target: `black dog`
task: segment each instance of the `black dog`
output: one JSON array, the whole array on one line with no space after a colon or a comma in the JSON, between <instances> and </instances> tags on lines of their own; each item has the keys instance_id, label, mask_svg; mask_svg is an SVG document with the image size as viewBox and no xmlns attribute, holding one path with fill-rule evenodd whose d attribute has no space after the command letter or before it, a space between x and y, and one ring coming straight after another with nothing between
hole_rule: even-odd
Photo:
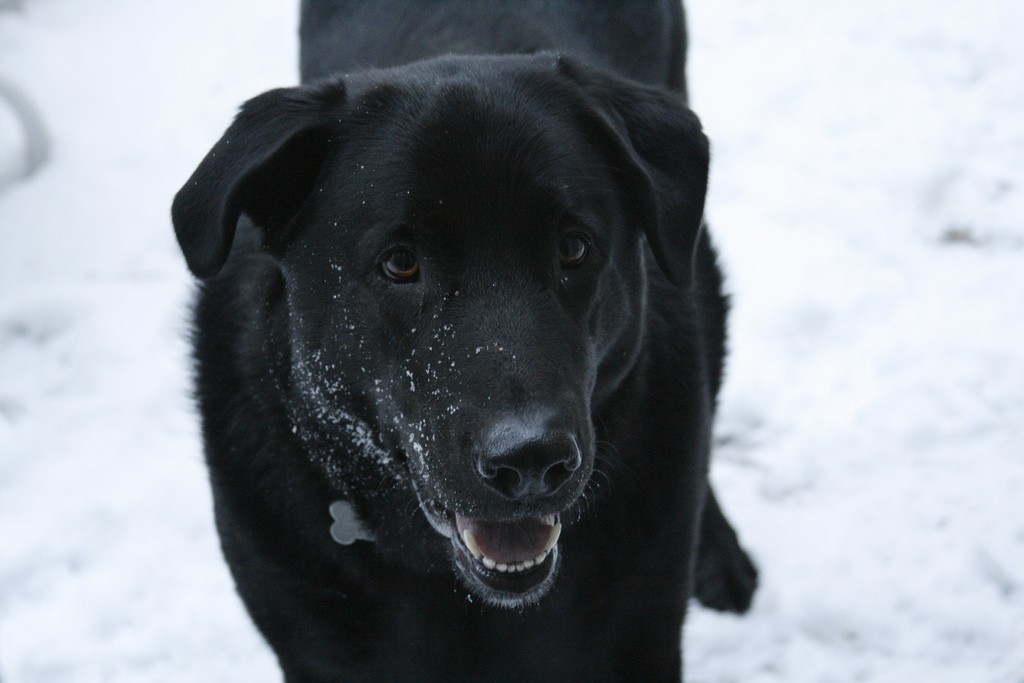
<instances>
[{"instance_id":1,"label":"black dog","mask_svg":"<svg viewBox=\"0 0 1024 683\"><path fill-rule=\"evenodd\" d=\"M725 305L714 254L702 226L709 149L698 120L684 105L684 26L677 1L517 0L451 2L307 0L302 9L302 87L270 91L250 101L175 198L172 220L191 271L202 279L194 322L199 399L221 543L242 597L290 681L393 680L670 680L681 678L680 629L691 590L707 605L741 612L748 607L757 576L706 487L711 425L723 361Z\"/></svg>"}]
</instances>

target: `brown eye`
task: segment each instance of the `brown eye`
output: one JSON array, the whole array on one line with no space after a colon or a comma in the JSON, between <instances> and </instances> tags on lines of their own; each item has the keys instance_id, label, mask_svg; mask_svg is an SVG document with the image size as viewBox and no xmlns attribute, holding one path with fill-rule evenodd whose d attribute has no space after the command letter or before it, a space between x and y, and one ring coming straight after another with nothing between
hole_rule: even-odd
<instances>
[{"instance_id":1,"label":"brown eye","mask_svg":"<svg viewBox=\"0 0 1024 683\"><path fill-rule=\"evenodd\" d=\"M562 266L566 268L572 268L580 265L588 255L590 246L588 241L584 236L577 234L571 234L564 237L558 245L558 257Z\"/></svg>"},{"instance_id":2,"label":"brown eye","mask_svg":"<svg viewBox=\"0 0 1024 683\"><path fill-rule=\"evenodd\" d=\"M385 275L393 281L403 283L414 281L418 279L419 269L419 263L413 251L403 248L396 248L386 254L381 263L381 267Z\"/></svg>"}]
</instances>

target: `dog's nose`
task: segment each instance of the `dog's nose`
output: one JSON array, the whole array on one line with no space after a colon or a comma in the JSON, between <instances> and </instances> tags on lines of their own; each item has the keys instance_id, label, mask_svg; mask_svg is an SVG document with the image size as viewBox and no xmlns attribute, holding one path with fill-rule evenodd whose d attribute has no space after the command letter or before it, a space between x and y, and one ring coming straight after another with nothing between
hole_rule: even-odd
<instances>
[{"instance_id":1,"label":"dog's nose","mask_svg":"<svg viewBox=\"0 0 1024 683\"><path fill-rule=\"evenodd\" d=\"M582 464L582 453L575 435L566 430L550 430L536 431L510 427L506 425L492 432L491 438L487 439L477 459L477 469L484 483L506 497L518 500L534 500L554 495Z\"/></svg>"}]
</instances>

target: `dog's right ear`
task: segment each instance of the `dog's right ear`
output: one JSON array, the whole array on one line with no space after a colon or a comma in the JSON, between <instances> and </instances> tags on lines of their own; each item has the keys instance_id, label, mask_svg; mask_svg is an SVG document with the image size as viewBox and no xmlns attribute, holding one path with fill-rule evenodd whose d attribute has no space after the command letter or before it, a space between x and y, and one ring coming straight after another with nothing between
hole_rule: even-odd
<instances>
[{"instance_id":1,"label":"dog's right ear","mask_svg":"<svg viewBox=\"0 0 1024 683\"><path fill-rule=\"evenodd\" d=\"M557 69L581 87L591 100L587 112L599 123L597 127L619 152L621 161L617 166L629 180L632 189L627 194L638 206L645 237L657 264L668 280L678 287L687 288L693 284L695 254L701 231L709 168L709 145L698 118L681 100L678 95L661 89L632 82L613 74L580 64L568 58L558 57Z\"/></svg>"},{"instance_id":2,"label":"dog's right ear","mask_svg":"<svg viewBox=\"0 0 1024 683\"><path fill-rule=\"evenodd\" d=\"M175 196L172 207L172 219L177 238L192 274L204 279L214 276L224 264L230 251L238 218L243 212L264 230L266 243L282 240L290 222L311 190L326 157L331 129L336 126L337 111L346 101L343 82L336 81L317 85L273 90L245 102L232 124Z\"/></svg>"}]
</instances>

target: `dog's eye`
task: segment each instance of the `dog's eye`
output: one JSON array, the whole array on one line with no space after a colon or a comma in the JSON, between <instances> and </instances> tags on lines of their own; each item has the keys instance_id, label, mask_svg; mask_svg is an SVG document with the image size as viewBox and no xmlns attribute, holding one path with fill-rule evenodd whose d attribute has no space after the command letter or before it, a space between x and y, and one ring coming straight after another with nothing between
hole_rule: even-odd
<instances>
[{"instance_id":1,"label":"dog's eye","mask_svg":"<svg viewBox=\"0 0 1024 683\"><path fill-rule=\"evenodd\" d=\"M415 253L405 248L396 248L388 252L384 257L381 263L381 268L387 277L396 282L406 283L418 280L419 270L419 263Z\"/></svg>"},{"instance_id":2,"label":"dog's eye","mask_svg":"<svg viewBox=\"0 0 1024 683\"><path fill-rule=\"evenodd\" d=\"M589 241L582 235L574 233L566 236L562 239L558 246L558 257L562 266L566 268L572 268L578 266L584 261L588 254L590 247Z\"/></svg>"}]
</instances>

